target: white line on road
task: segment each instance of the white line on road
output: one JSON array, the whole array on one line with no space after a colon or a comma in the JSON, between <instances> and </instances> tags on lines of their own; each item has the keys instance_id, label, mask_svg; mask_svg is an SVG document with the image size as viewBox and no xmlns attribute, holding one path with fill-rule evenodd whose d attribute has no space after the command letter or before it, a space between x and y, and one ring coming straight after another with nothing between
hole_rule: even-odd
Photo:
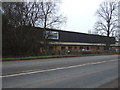
<instances>
[{"instance_id":1,"label":"white line on road","mask_svg":"<svg viewBox=\"0 0 120 90\"><path fill-rule=\"evenodd\" d=\"M107 62L118 61L118 59L114 59L116 60L103 61L99 62L94 62L82 64L70 66L62 67L55 68L51 69L43 70L38 70L34 71L36 70L32 70L26 71L21 73L8 75L0 76L0 78L4 77L2 78L9 77L17 76L24 75L31 74L43 72L52 71L64 69L67 69L77 67L83 66L90 65L98 64Z\"/></svg>"}]
</instances>

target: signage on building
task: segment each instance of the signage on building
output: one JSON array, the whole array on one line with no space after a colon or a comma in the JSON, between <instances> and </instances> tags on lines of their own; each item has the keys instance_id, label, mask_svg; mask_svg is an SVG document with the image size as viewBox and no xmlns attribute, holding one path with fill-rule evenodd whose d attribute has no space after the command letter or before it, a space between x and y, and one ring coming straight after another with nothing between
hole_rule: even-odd
<instances>
[{"instance_id":1,"label":"signage on building","mask_svg":"<svg viewBox=\"0 0 120 90\"><path fill-rule=\"evenodd\" d=\"M46 38L49 39L59 39L59 32L53 31L46 31Z\"/></svg>"}]
</instances>

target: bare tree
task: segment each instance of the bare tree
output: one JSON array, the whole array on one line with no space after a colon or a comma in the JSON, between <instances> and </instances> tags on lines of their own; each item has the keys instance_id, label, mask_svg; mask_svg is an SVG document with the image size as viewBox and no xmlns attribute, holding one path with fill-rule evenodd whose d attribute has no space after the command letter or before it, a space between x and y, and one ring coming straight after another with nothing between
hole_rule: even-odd
<instances>
[{"instance_id":1,"label":"bare tree","mask_svg":"<svg viewBox=\"0 0 120 90\"><path fill-rule=\"evenodd\" d=\"M107 0L103 2L102 2L99 7L99 8L96 13L99 18L97 22L95 24L95 30L96 30L98 34L104 35L108 37L113 36L115 36L115 32L116 33L118 29L117 30L118 26L118 17L117 19L118 12L117 14L118 10L118 2L114 0L114 1ZM110 42L106 42L106 48L108 51L110 44Z\"/></svg>"},{"instance_id":2,"label":"bare tree","mask_svg":"<svg viewBox=\"0 0 120 90\"><path fill-rule=\"evenodd\" d=\"M118 27L117 28L118 24L118 22L117 13L118 15L117 10L118 10L117 6L117 2L115 1L106 1L102 3L101 3L99 8L96 13L97 13L97 15L99 18L97 22L95 24L95 29L98 33L102 35L106 35L107 37L114 36L114 34L116 31Z\"/></svg>"},{"instance_id":3,"label":"bare tree","mask_svg":"<svg viewBox=\"0 0 120 90\"><path fill-rule=\"evenodd\" d=\"M36 17L38 10L37 11L35 7L36 3L34 2L3 2L2 5L2 11L3 9L2 17L3 15L2 20L2 27L3 25L2 31L3 35L2 33L3 45L3 51L6 53L3 55L7 55L7 51L12 53L8 53L10 54L14 53L14 55L18 54L21 55L23 53L30 53L34 52L35 55L36 52L33 51L37 48L37 44L38 45L40 46L42 44L38 43L42 40L40 38L36 38L35 33L34 35L34 31L33 31L28 27L24 27L27 26L33 26L34 28L35 24L35 23L38 19ZM32 36L31 34L32 32ZM31 42L32 40L32 44ZM33 48L34 46L34 50ZM9 48L11 49L8 49ZM36 49L37 50L39 49Z\"/></svg>"},{"instance_id":4,"label":"bare tree","mask_svg":"<svg viewBox=\"0 0 120 90\"><path fill-rule=\"evenodd\" d=\"M66 23L66 17L65 17L61 14L59 12L59 7L60 3L59 0L55 0L51 1L47 1L43 2L45 1L39 2L37 2L38 6L38 8L42 8L40 10L41 15L40 13L40 17L36 24L38 24L36 25L44 28L44 48L47 55L48 50L49 46L48 48L48 42L49 44L48 40L48 36L51 36L47 34L49 34L52 32L48 31L47 32L47 28L60 28L61 25L65 23Z\"/></svg>"},{"instance_id":5,"label":"bare tree","mask_svg":"<svg viewBox=\"0 0 120 90\"><path fill-rule=\"evenodd\" d=\"M59 0L55 0L51 1L47 1L37 2L38 6L38 8L41 8L40 13L41 13L40 17L41 16L38 21L37 24L38 25L41 27L46 28L60 28L60 24L61 25L66 22L66 17L65 17L61 14L59 12L59 7L60 3Z\"/></svg>"},{"instance_id":6,"label":"bare tree","mask_svg":"<svg viewBox=\"0 0 120 90\"><path fill-rule=\"evenodd\" d=\"M116 34L117 40L118 41L120 42L120 0L118 3L118 29ZM120 43L119 42L119 44L120 44Z\"/></svg>"},{"instance_id":7,"label":"bare tree","mask_svg":"<svg viewBox=\"0 0 120 90\"><path fill-rule=\"evenodd\" d=\"M12 25L14 27L25 26L26 25L35 26L35 23L38 19L39 18L35 16L38 14L39 11L36 9L36 3L34 2L3 2L2 5L3 14L8 20L8 24Z\"/></svg>"},{"instance_id":8,"label":"bare tree","mask_svg":"<svg viewBox=\"0 0 120 90\"><path fill-rule=\"evenodd\" d=\"M18 3L14 2L3 2L2 5L3 14L8 20L7 24L11 25L11 26L15 27L19 26L19 25L21 21L22 12L21 14L22 10L23 12L23 3L22 2ZM4 19L3 18L3 20L4 20Z\"/></svg>"},{"instance_id":9,"label":"bare tree","mask_svg":"<svg viewBox=\"0 0 120 90\"><path fill-rule=\"evenodd\" d=\"M2 4L3 16L4 14L7 18L9 22L7 22L15 27L17 27L23 25L38 26L44 28L59 28L60 26L61 25L66 22L66 17L63 17L62 14L59 13L59 4L60 6L59 0L55 0L51 1L46 1L30 2L3 2Z\"/></svg>"},{"instance_id":10,"label":"bare tree","mask_svg":"<svg viewBox=\"0 0 120 90\"><path fill-rule=\"evenodd\" d=\"M59 13L59 7L60 3L56 0L54 1L48 1L32 2L3 2L2 5L3 15L2 13L3 17L3 18L2 22L6 24L3 24L3 29L5 33L4 32L4 37L7 37L6 32L8 33L8 37L10 32L14 33L15 37L16 38L13 38L17 40L10 40L12 41L16 41L16 45L18 43L19 46L19 41L23 41L22 43L26 43L24 41L28 41L26 39L27 32L28 33L30 32L26 30L22 30L25 27L22 26L30 26L34 27L35 26L44 28L44 41L45 51L47 52L48 48L47 50L48 44L48 37L45 37L50 35L46 35L46 29L49 28L59 28L61 24L62 25L66 20L66 17L63 17L62 14ZM17 28L17 29L11 30L10 29L10 25L13 28ZM20 30L18 30L18 29L19 26L19 29L22 29ZM23 45L25 44L21 44ZM15 32L12 32L13 31Z\"/></svg>"}]
</instances>

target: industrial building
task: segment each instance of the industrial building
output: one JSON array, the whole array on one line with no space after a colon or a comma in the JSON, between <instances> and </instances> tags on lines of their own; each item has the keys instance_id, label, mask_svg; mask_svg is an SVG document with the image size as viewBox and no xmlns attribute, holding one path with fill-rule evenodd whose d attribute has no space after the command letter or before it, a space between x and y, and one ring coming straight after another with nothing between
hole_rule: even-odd
<instances>
[{"instance_id":1,"label":"industrial building","mask_svg":"<svg viewBox=\"0 0 120 90\"><path fill-rule=\"evenodd\" d=\"M83 33L68 31L59 30L51 29L36 28L37 31L39 29L41 36L42 34L42 38L44 41L44 37L46 39L48 43L49 51L55 53L78 53L82 51L98 51L102 52L106 50L106 43L109 43L111 45L115 44L115 38L113 37L109 37L97 35ZM40 50L42 53L43 49L42 51L43 48L41 46ZM45 43L41 41L42 45L43 44ZM111 49L112 49L112 47L108 48Z\"/></svg>"},{"instance_id":2,"label":"industrial building","mask_svg":"<svg viewBox=\"0 0 120 90\"><path fill-rule=\"evenodd\" d=\"M4 31L2 37L2 56L4 57L8 57L32 56L48 55L53 54L51 55L58 54L72 54L89 53L100 53L112 51L119 51L120 49L120 48L119 44L115 44L116 42L114 37L109 37L98 35L89 34L77 32L61 30L53 29L46 29L37 27L23 26L25 27L22 26L18 28L10 28L10 30L2 30ZM109 51L107 45L105 44L109 44ZM46 52L47 50L47 54Z\"/></svg>"}]
</instances>

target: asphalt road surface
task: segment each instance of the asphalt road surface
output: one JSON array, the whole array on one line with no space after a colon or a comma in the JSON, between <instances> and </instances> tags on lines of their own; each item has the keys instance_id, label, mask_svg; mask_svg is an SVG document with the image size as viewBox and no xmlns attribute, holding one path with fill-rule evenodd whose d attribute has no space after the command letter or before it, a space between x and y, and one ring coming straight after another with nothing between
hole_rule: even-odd
<instances>
[{"instance_id":1,"label":"asphalt road surface","mask_svg":"<svg viewBox=\"0 0 120 90\"><path fill-rule=\"evenodd\" d=\"M3 88L96 88L102 86L107 83L118 78L118 55L109 55L107 56L97 56L79 57L61 58L48 59L24 61L19 61L3 62L2 64L3 66L2 71L3 69L2 84ZM112 85L110 88L113 87Z\"/></svg>"}]
</instances>

